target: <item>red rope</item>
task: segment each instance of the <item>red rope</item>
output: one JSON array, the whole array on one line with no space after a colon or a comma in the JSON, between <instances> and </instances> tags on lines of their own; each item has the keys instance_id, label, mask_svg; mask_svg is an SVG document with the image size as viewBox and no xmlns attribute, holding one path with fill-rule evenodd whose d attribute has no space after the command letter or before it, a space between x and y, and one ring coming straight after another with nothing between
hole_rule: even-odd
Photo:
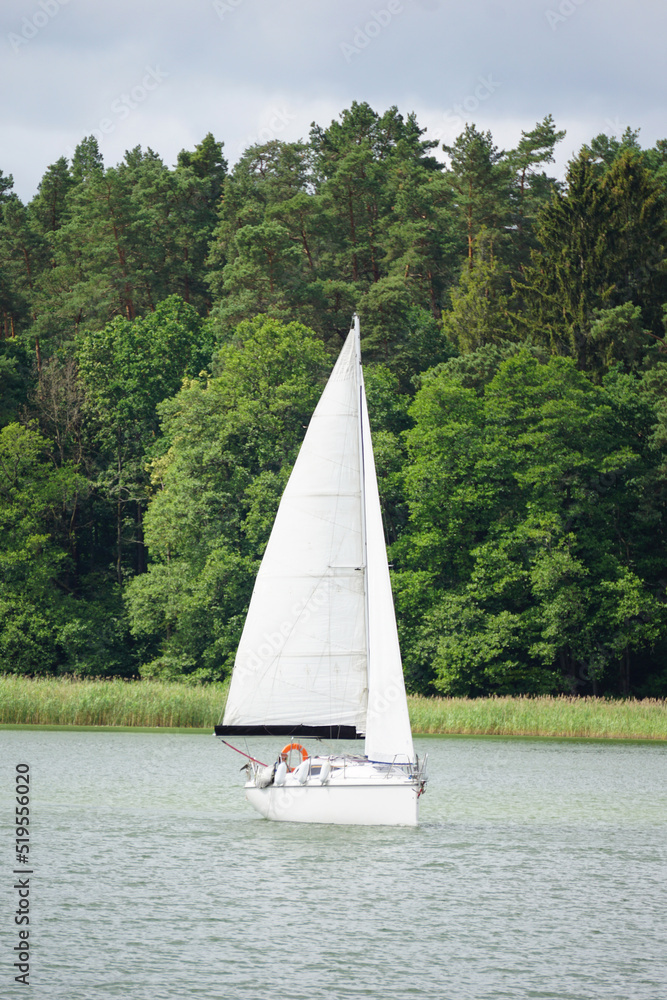
<instances>
[{"instance_id":1,"label":"red rope","mask_svg":"<svg viewBox=\"0 0 667 1000\"><path fill-rule=\"evenodd\" d=\"M235 747L223 739L221 739L222 742L236 752L242 755L252 761L266 767L267 765L253 757Z\"/></svg>"}]
</instances>

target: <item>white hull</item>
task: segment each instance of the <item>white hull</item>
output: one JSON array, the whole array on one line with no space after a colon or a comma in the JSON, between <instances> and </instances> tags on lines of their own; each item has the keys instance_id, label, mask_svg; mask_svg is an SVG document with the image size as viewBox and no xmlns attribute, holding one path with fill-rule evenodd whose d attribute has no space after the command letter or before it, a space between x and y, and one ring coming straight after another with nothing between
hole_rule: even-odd
<instances>
[{"instance_id":1,"label":"white hull","mask_svg":"<svg viewBox=\"0 0 667 1000\"><path fill-rule=\"evenodd\" d=\"M418 826L419 787L412 785L385 785L325 786L290 786L261 788L246 785L246 799L265 818L276 821L334 824Z\"/></svg>"},{"instance_id":2,"label":"white hull","mask_svg":"<svg viewBox=\"0 0 667 1000\"><path fill-rule=\"evenodd\" d=\"M288 774L284 784L261 787L256 784L256 773L246 784L246 800L265 818L275 821L330 824L418 826L419 800L425 781L425 773L408 775L398 767L386 767L381 771L367 764L349 764L336 769L325 782L321 783L317 774L322 757L312 764L316 773L300 784L293 773Z\"/></svg>"}]
</instances>

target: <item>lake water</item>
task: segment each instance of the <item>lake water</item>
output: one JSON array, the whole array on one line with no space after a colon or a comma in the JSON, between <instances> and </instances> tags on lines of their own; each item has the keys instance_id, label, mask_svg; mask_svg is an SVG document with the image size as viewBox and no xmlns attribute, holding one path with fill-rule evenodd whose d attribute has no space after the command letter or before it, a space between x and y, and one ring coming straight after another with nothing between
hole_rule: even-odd
<instances>
[{"instance_id":1,"label":"lake water","mask_svg":"<svg viewBox=\"0 0 667 1000\"><path fill-rule=\"evenodd\" d=\"M429 752L430 780L417 829L337 827L274 823L259 818L243 800L241 759L212 737L197 734L64 732L0 730L2 814L0 997L19 995L12 966L19 931L12 922L16 901L12 820L16 763L31 765L30 979L33 998L55 1000L213 997L228 1000L344 1000L349 998L461 1000L589 1000L666 1000L667 989L667 745L576 741L451 738L416 739L418 753ZM257 757L271 760L280 740L252 742Z\"/></svg>"}]
</instances>

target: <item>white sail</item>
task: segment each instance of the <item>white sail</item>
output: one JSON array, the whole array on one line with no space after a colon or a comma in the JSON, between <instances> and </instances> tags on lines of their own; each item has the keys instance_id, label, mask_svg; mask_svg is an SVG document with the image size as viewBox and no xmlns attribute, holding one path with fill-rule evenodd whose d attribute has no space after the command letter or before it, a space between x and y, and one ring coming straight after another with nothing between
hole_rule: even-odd
<instances>
[{"instance_id":1,"label":"white sail","mask_svg":"<svg viewBox=\"0 0 667 1000\"><path fill-rule=\"evenodd\" d=\"M365 731L367 698L364 547L362 541L362 499L359 421L359 378L354 333L350 332L314 414L280 504L270 539L258 575L237 655L222 727L262 727L279 732L281 727L353 727L359 735Z\"/></svg>"},{"instance_id":2,"label":"white sail","mask_svg":"<svg viewBox=\"0 0 667 1000\"><path fill-rule=\"evenodd\" d=\"M363 380L359 344L359 323L357 317L313 416L282 499L255 586L237 654L222 730L234 732L299 732L348 729L345 735L366 735L365 754L372 761L414 762L414 757Z\"/></svg>"},{"instance_id":3,"label":"white sail","mask_svg":"<svg viewBox=\"0 0 667 1000\"><path fill-rule=\"evenodd\" d=\"M361 397L367 551L368 681L369 694L368 699L365 750L368 759L378 761L415 761L396 622L377 482L365 395L362 390Z\"/></svg>"}]
</instances>

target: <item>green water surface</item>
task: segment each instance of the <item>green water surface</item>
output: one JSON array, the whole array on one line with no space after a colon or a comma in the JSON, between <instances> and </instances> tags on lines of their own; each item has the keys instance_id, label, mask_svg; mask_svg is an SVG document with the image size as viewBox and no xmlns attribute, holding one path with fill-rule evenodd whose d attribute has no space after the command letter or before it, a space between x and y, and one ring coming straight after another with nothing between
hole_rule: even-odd
<instances>
[{"instance_id":1,"label":"green water surface","mask_svg":"<svg viewBox=\"0 0 667 1000\"><path fill-rule=\"evenodd\" d=\"M544 740L417 738L417 751L429 753L431 778L417 829L342 827L270 823L258 817L243 800L241 760L212 737L202 734L4 730L0 734L2 828L0 996L20 995L13 981L14 911L13 790L16 763L31 765L31 997L52 1000L218 997L230 1000L347 1000L351 998L461 1000L589 1000L665 1000L667 993L667 747L663 745ZM280 746L272 739L249 746L259 759L272 760Z\"/></svg>"}]
</instances>

